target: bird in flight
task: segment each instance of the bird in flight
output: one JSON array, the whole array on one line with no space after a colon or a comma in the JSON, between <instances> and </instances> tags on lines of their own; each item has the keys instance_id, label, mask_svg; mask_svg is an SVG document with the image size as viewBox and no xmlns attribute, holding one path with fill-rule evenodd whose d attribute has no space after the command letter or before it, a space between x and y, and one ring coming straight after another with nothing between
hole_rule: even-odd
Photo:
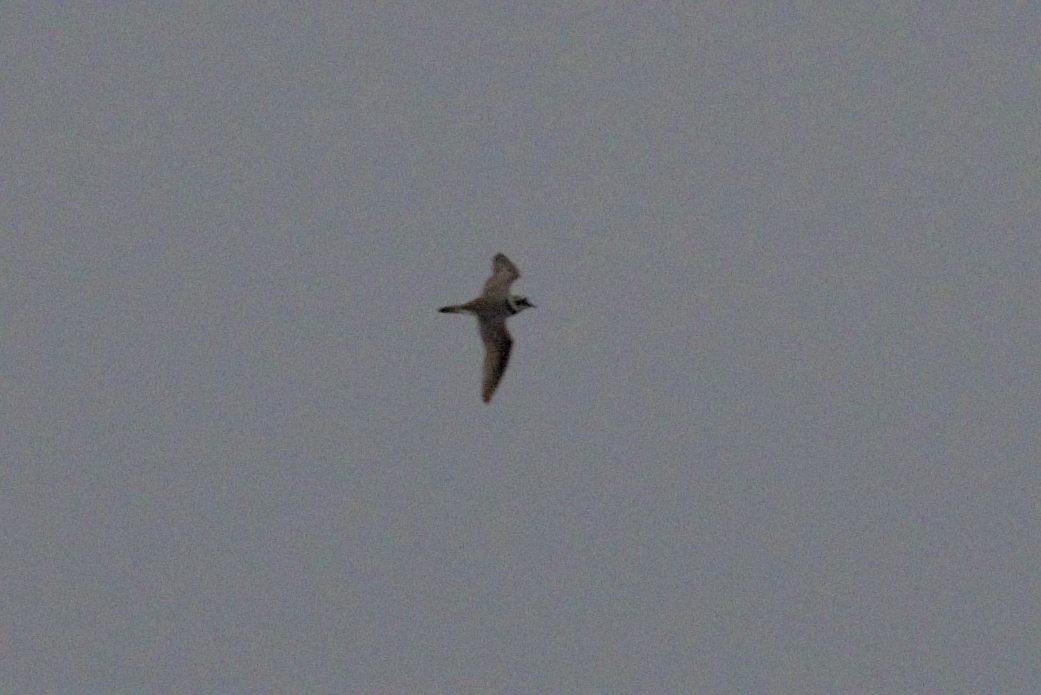
<instances>
[{"instance_id":1,"label":"bird in flight","mask_svg":"<svg viewBox=\"0 0 1041 695\"><path fill-rule=\"evenodd\" d=\"M506 326L506 319L528 308L534 308L527 297L509 293L509 287L520 275L519 269L503 254L499 253L493 257L492 274L486 282L480 296L465 304L445 306L438 310L443 313L469 313L477 316L480 335L485 347L485 356L483 364L482 401L489 403L505 371L513 342Z\"/></svg>"}]
</instances>

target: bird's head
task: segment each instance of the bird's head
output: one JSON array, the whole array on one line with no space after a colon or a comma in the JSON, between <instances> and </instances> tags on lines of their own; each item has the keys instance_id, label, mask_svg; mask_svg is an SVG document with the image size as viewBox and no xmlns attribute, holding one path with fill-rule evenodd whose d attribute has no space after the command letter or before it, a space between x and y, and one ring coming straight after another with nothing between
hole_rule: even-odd
<instances>
[{"instance_id":1,"label":"bird's head","mask_svg":"<svg viewBox=\"0 0 1041 695\"><path fill-rule=\"evenodd\" d=\"M526 296L516 295L510 295L509 300L509 304L514 313L518 313L524 309L529 308L535 308L535 305L531 304Z\"/></svg>"}]
</instances>

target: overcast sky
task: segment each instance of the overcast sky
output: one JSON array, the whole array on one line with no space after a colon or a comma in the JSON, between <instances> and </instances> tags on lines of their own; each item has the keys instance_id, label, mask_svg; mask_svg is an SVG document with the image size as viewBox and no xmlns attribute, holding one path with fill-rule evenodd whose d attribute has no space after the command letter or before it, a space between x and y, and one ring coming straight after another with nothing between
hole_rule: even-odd
<instances>
[{"instance_id":1,"label":"overcast sky","mask_svg":"<svg viewBox=\"0 0 1041 695\"><path fill-rule=\"evenodd\" d=\"M1026 693L1041 689L1041 231L1041 11L1035 2L720 2L388 3L187 3L8 2L0 13L0 256L0 404L0 691L16 693L572 693ZM478 293L499 251L522 270L515 288L539 307L512 318L513 359L491 405L480 402L481 346L473 318L435 312Z\"/></svg>"}]
</instances>

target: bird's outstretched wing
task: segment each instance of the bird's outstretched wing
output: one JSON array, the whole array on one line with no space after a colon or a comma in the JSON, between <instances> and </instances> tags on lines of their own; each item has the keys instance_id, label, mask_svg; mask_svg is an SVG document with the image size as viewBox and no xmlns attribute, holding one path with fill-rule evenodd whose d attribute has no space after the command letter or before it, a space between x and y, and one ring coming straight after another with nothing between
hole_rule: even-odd
<instances>
[{"instance_id":1,"label":"bird's outstretched wing","mask_svg":"<svg viewBox=\"0 0 1041 695\"><path fill-rule=\"evenodd\" d=\"M485 283L482 296L489 298L504 298L507 294L509 288L513 281L520 277L520 273L516 266L502 253L498 253L493 258L492 274Z\"/></svg>"},{"instance_id":2,"label":"bird's outstretched wing","mask_svg":"<svg viewBox=\"0 0 1041 695\"><path fill-rule=\"evenodd\" d=\"M506 327L505 318L483 319L479 321L480 334L486 350L483 366L482 391L482 399L485 403L489 402L502 377L507 365L512 346L512 339Z\"/></svg>"}]
</instances>

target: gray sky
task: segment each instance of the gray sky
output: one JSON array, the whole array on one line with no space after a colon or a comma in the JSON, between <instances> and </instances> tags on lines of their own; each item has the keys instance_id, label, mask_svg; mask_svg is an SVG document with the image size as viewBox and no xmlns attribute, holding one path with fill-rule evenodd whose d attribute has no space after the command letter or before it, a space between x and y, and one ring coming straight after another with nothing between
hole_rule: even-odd
<instances>
[{"instance_id":1,"label":"gray sky","mask_svg":"<svg viewBox=\"0 0 1041 695\"><path fill-rule=\"evenodd\" d=\"M207 11L154 4L9 2L0 13L2 336L0 475L0 692L173 692L675 692L722 693L1036 692L1041 686L1041 446L1041 14L1036 3L747 3L306 3L307 9L227 2ZM481 347L472 318L436 314L437 306L472 298L501 250L524 272L515 287L540 307L513 318L514 357L492 404L479 401Z\"/></svg>"}]
</instances>

